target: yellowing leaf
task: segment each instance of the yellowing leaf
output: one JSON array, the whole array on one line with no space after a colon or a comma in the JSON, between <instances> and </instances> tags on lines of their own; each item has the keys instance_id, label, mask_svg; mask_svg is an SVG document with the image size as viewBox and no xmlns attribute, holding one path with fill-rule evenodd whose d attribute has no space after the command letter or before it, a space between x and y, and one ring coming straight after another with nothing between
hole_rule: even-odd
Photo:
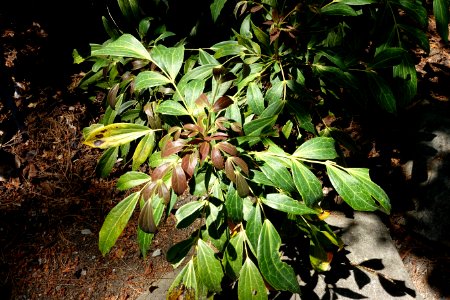
<instances>
[{"instance_id":1,"label":"yellowing leaf","mask_svg":"<svg viewBox=\"0 0 450 300\"><path fill-rule=\"evenodd\" d=\"M153 130L145 126L136 124L126 123L115 123L106 126L100 127L90 131L88 135L83 143L91 147L104 149L119 146L128 143L144 135L149 134Z\"/></svg>"}]
</instances>

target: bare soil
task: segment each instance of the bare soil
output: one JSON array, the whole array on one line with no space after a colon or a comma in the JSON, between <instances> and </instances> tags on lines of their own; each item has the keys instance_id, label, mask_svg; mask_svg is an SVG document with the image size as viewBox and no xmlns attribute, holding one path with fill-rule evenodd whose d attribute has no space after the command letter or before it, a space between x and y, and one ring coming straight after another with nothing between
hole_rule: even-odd
<instances>
[{"instance_id":1,"label":"bare soil","mask_svg":"<svg viewBox=\"0 0 450 300\"><path fill-rule=\"evenodd\" d=\"M31 19L15 22L0 13L0 30L1 48L5 61L0 70L13 77L15 86L11 96L17 112L2 98L0 108L0 299L135 299L150 288L153 282L172 270L164 255L170 246L186 237L190 231L175 229L174 216L169 216L156 235L148 259L140 257L136 241L137 214L133 216L129 224L109 255L103 257L98 249L98 233L105 216L115 204L127 195L115 189L116 181L122 170L118 166L106 180L96 176L95 168L101 152L81 144L82 129L97 121L103 111L102 103L90 100L75 87L83 71L72 65L68 70L57 65L59 57L49 48L51 35L43 25ZM448 274L449 258L445 248L413 233L402 220L403 215L407 209L398 204L396 211L386 220L400 253L419 294L425 299L443 299L450 296L447 284L440 279L443 272ZM427 102L448 103L449 93L441 85L450 77L449 48L441 44L433 29L435 24L430 18L431 55L417 52L418 70L421 81L421 95L429 95ZM383 163L379 176L392 173L400 165L401 155L393 146L387 151L373 151L382 148L383 142L374 136L371 140L373 147L369 147L363 155L367 160L374 158ZM404 178L388 176L392 181L383 185L389 191L395 191L395 186L402 186ZM359 135L360 126L348 127ZM412 105L421 105L421 99Z\"/></svg>"}]
</instances>

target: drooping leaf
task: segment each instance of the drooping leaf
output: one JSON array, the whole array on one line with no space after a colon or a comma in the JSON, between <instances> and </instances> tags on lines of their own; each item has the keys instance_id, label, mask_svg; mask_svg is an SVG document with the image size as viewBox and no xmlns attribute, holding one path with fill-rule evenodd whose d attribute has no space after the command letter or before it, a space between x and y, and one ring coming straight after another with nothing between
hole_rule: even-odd
<instances>
[{"instance_id":1,"label":"drooping leaf","mask_svg":"<svg viewBox=\"0 0 450 300\"><path fill-rule=\"evenodd\" d=\"M339 168L330 164L327 164L327 172L331 182L333 186L346 203L350 205L353 209L361 211L374 211L378 208L375 204L375 202L370 193L366 188L359 180L347 172L342 170Z\"/></svg>"},{"instance_id":2,"label":"drooping leaf","mask_svg":"<svg viewBox=\"0 0 450 300\"><path fill-rule=\"evenodd\" d=\"M397 95L398 101L400 107L405 107L411 103L411 102L417 94L418 83L417 76L417 72L413 60L408 56L404 56L401 63L393 68L393 75L396 80L396 86L394 87Z\"/></svg>"},{"instance_id":3,"label":"drooping leaf","mask_svg":"<svg viewBox=\"0 0 450 300\"><path fill-rule=\"evenodd\" d=\"M369 82L369 87L371 94L375 99L379 106L388 112L395 113L397 109L396 106L396 100L392 91L387 82L380 76L372 72L366 72L367 78Z\"/></svg>"},{"instance_id":4,"label":"drooping leaf","mask_svg":"<svg viewBox=\"0 0 450 300\"><path fill-rule=\"evenodd\" d=\"M332 2L331 4L325 6L320 9L320 12L325 15L342 16L357 16L357 14L355 10L350 6L346 4L336 2Z\"/></svg>"},{"instance_id":5,"label":"drooping leaf","mask_svg":"<svg viewBox=\"0 0 450 300\"><path fill-rule=\"evenodd\" d=\"M117 2L121 11L123 15L124 16L130 21L138 20L140 17L139 1L135 0L118 0Z\"/></svg>"},{"instance_id":6,"label":"drooping leaf","mask_svg":"<svg viewBox=\"0 0 450 300\"><path fill-rule=\"evenodd\" d=\"M176 211L175 216L177 220L177 225L176 223L177 228L184 228L190 225L197 217L200 213L202 208L204 207L205 203L204 201L193 201L185 204Z\"/></svg>"},{"instance_id":7,"label":"drooping leaf","mask_svg":"<svg viewBox=\"0 0 450 300\"><path fill-rule=\"evenodd\" d=\"M151 154L154 148L155 144L155 135L154 131L151 131L150 133L143 137L139 143L138 144L132 157L132 170L135 171L146 161Z\"/></svg>"},{"instance_id":8,"label":"drooping leaf","mask_svg":"<svg viewBox=\"0 0 450 300\"><path fill-rule=\"evenodd\" d=\"M405 49L397 47L391 47L389 48L385 48L377 53L374 58L372 63L368 64L368 67L373 69L382 68L392 67L394 65L398 65L401 61L404 56L407 55L407 51Z\"/></svg>"},{"instance_id":9,"label":"drooping leaf","mask_svg":"<svg viewBox=\"0 0 450 300\"><path fill-rule=\"evenodd\" d=\"M247 237L250 242L250 243L251 248L255 256L256 255L256 251L258 247L258 241L262 226L261 209L259 205L255 205L257 206L252 206L251 210L249 213L245 229Z\"/></svg>"},{"instance_id":10,"label":"drooping leaf","mask_svg":"<svg viewBox=\"0 0 450 300\"><path fill-rule=\"evenodd\" d=\"M202 239L198 239L197 258L198 270L198 274L199 278L203 284L207 287L209 291L213 291L218 293L222 290L221 286L221 282L224 275L220 261L216 258L213 250Z\"/></svg>"},{"instance_id":11,"label":"drooping leaf","mask_svg":"<svg viewBox=\"0 0 450 300\"><path fill-rule=\"evenodd\" d=\"M366 5L376 3L378 3L374 0L334 0L334 2L343 3L343 4L352 5Z\"/></svg>"},{"instance_id":12,"label":"drooping leaf","mask_svg":"<svg viewBox=\"0 0 450 300\"><path fill-rule=\"evenodd\" d=\"M177 300L182 299L193 300L197 300L199 295L198 294L199 289L198 288L194 263L194 259L191 259L183 268L173 281L167 292L167 300Z\"/></svg>"},{"instance_id":13,"label":"drooping leaf","mask_svg":"<svg viewBox=\"0 0 450 300\"><path fill-rule=\"evenodd\" d=\"M166 257L167 261L171 263L172 264L177 264L183 260L188 254L193 245L196 243L196 238L192 236L172 246L168 251Z\"/></svg>"},{"instance_id":14,"label":"drooping leaf","mask_svg":"<svg viewBox=\"0 0 450 300\"><path fill-rule=\"evenodd\" d=\"M99 175L100 177L105 178L110 174L116 162L118 157L119 147L114 147L107 149L102 155L97 164L96 171Z\"/></svg>"},{"instance_id":15,"label":"drooping leaf","mask_svg":"<svg viewBox=\"0 0 450 300\"><path fill-rule=\"evenodd\" d=\"M436 22L436 29L444 43L448 43L449 30L448 28L449 20L449 4L447 0L433 0L433 12Z\"/></svg>"},{"instance_id":16,"label":"drooping leaf","mask_svg":"<svg viewBox=\"0 0 450 300\"><path fill-rule=\"evenodd\" d=\"M425 7L422 3L421 1L411 0L390 0L391 5L395 3L396 4L410 16L413 20L419 24L422 28L426 26L428 21L427 18L428 17L426 8ZM448 10L448 5L447 8Z\"/></svg>"},{"instance_id":17,"label":"drooping leaf","mask_svg":"<svg viewBox=\"0 0 450 300\"><path fill-rule=\"evenodd\" d=\"M147 200L146 200L140 212L138 222L139 229L146 233L156 233L157 228L156 225L154 218L152 202L152 198L151 198Z\"/></svg>"},{"instance_id":18,"label":"drooping leaf","mask_svg":"<svg viewBox=\"0 0 450 300\"><path fill-rule=\"evenodd\" d=\"M261 91L258 86L256 82L252 82L248 85L246 97L247 95L247 103L252 111L256 114L259 115L263 112L265 108L264 101L264 97Z\"/></svg>"},{"instance_id":19,"label":"drooping leaf","mask_svg":"<svg viewBox=\"0 0 450 300\"><path fill-rule=\"evenodd\" d=\"M140 91L144 89L148 89L154 87L164 85L170 83L169 79L163 75L157 72L153 71L143 71L138 74L135 79L135 89L136 91Z\"/></svg>"},{"instance_id":20,"label":"drooping leaf","mask_svg":"<svg viewBox=\"0 0 450 300\"><path fill-rule=\"evenodd\" d=\"M222 263L227 274L229 276L233 279L238 279L239 275L243 262L244 246L244 242L246 237L244 231L241 231L230 239L230 243L226 247Z\"/></svg>"},{"instance_id":21,"label":"drooping leaf","mask_svg":"<svg viewBox=\"0 0 450 300\"><path fill-rule=\"evenodd\" d=\"M144 259L148 258L147 257L148 251L150 249L154 234L150 233L146 233L141 230L138 227L137 239L139 247L139 250Z\"/></svg>"},{"instance_id":22,"label":"drooping leaf","mask_svg":"<svg viewBox=\"0 0 450 300\"><path fill-rule=\"evenodd\" d=\"M266 195L266 198L261 199L264 204L268 206L277 210L296 215L313 214L318 214L318 212L308 207L304 204L286 195L275 193Z\"/></svg>"},{"instance_id":23,"label":"drooping leaf","mask_svg":"<svg viewBox=\"0 0 450 300\"><path fill-rule=\"evenodd\" d=\"M149 250L154 236L154 234L150 233L146 233L141 230L138 227L138 235L137 237L140 251L143 256L144 260L146 258L148 250ZM165 207L164 199L161 198L157 196L156 196L152 198L153 211L153 215L156 226L160 223ZM141 206L143 201L141 196Z\"/></svg>"},{"instance_id":24,"label":"drooping leaf","mask_svg":"<svg viewBox=\"0 0 450 300\"><path fill-rule=\"evenodd\" d=\"M304 165L297 161L293 160L292 163L292 168L291 168L293 180L298 192L299 192L303 199L305 203L308 207L312 207L320 201L323 197L322 185L318 178Z\"/></svg>"},{"instance_id":25,"label":"drooping leaf","mask_svg":"<svg viewBox=\"0 0 450 300\"><path fill-rule=\"evenodd\" d=\"M100 230L99 237L99 248L103 256L107 254L113 246L127 224L133 212L138 201L140 196L140 192L135 192L119 202L107 215L103 224Z\"/></svg>"},{"instance_id":26,"label":"drooping leaf","mask_svg":"<svg viewBox=\"0 0 450 300\"><path fill-rule=\"evenodd\" d=\"M175 165L173 168L171 180L172 188L177 195L180 195L184 193L187 188L187 180L186 175L180 164Z\"/></svg>"},{"instance_id":27,"label":"drooping leaf","mask_svg":"<svg viewBox=\"0 0 450 300\"><path fill-rule=\"evenodd\" d=\"M216 22L219 15L225 4L227 0L214 0L212 4L210 6L211 14L214 22Z\"/></svg>"},{"instance_id":28,"label":"drooping leaf","mask_svg":"<svg viewBox=\"0 0 450 300\"><path fill-rule=\"evenodd\" d=\"M236 222L240 222L242 220L243 216L243 199L239 196L238 191L234 188L233 184L230 184L227 191L225 204L228 215L232 220Z\"/></svg>"},{"instance_id":29,"label":"drooping leaf","mask_svg":"<svg viewBox=\"0 0 450 300\"><path fill-rule=\"evenodd\" d=\"M258 242L257 255L259 268L266 281L274 288L278 290L289 291L293 293L299 293L300 291L299 285L294 270L286 263L281 261L279 250L281 243L281 239L277 231L270 221L267 218L263 223Z\"/></svg>"},{"instance_id":30,"label":"drooping leaf","mask_svg":"<svg viewBox=\"0 0 450 300\"><path fill-rule=\"evenodd\" d=\"M430 51L430 42L426 33L423 29L421 29L411 26L404 24L398 24L398 27L412 40L417 42L418 46L422 48L428 55Z\"/></svg>"},{"instance_id":31,"label":"drooping leaf","mask_svg":"<svg viewBox=\"0 0 450 300\"><path fill-rule=\"evenodd\" d=\"M182 66L184 59L184 46L182 45L176 47L172 47L168 48L162 45L157 45L159 46L154 47L151 52L151 56L157 65L164 71L165 71L172 81L176 78Z\"/></svg>"},{"instance_id":32,"label":"drooping leaf","mask_svg":"<svg viewBox=\"0 0 450 300\"><path fill-rule=\"evenodd\" d=\"M249 257L247 257L241 269L238 284L238 295L239 299L246 299L263 300L268 299L267 291L265 286L264 281L256 265L252 261Z\"/></svg>"},{"instance_id":33,"label":"drooping leaf","mask_svg":"<svg viewBox=\"0 0 450 300\"><path fill-rule=\"evenodd\" d=\"M140 59L152 60L149 53L139 40L136 39L133 35L129 34L124 34L116 40L104 46L99 49L91 51L91 56L100 56L105 55L109 56L126 57L130 57Z\"/></svg>"},{"instance_id":34,"label":"drooping leaf","mask_svg":"<svg viewBox=\"0 0 450 300\"><path fill-rule=\"evenodd\" d=\"M116 147L130 142L153 131L153 130L145 126L137 124L127 123L116 123L97 128L89 132L89 134L86 138L83 143L91 147L104 149L112 147Z\"/></svg>"},{"instance_id":35,"label":"drooping leaf","mask_svg":"<svg viewBox=\"0 0 450 300\"><path fill-rule=\"evenodd\" d=\"M291 156L304 158L309 159L328 160L336 158L338 156L335 149L334 140L328 137L317 137L310 139L305 142L301 145L296 150Z\"/></svg>"},{"instance_id":36,"label":"drooping leaf","mask_svg":"<svg viewBox=\"0 0 450 300\"><path fill-rule=\"evenodd\" d=\"M122 191L127 190L145 183L151 180L151 176L147 174L140 172L134 171L130 171L126 173L122 175L121 175L117 182L116 186L118 190Z\"/></svg>"}]
</instances>

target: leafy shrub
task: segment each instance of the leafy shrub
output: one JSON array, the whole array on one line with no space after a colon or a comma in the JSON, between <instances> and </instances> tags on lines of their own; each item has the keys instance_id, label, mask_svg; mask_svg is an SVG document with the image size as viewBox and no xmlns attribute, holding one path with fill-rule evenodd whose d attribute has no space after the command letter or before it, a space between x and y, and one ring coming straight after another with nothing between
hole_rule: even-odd
<instances>
[{"instance_id":1,"label":"leafy shrub","mask_svg":"<svg viewBox=\"0 0 450 300\"><path fill-rule=\"evenodd\" d=\"M107 91L105 98L106 111L99 122L84 129L84 144L105 150L98 164L99 175L107 177L120 156L128 169L118 180L117 189L131 192L109 212L100 232L99 247L104 256L111 250L138 205L140 212L137 236L141 252L145 258L162 217L174 212L178 228L184 228L201 218L201 226L190 238L173 246L166 255L174 267L180 265L193 246L195 250L170 288L168 298L174 299L179 295L196 298L221 292L224 285L237 281L238 298L267 298L266 286L299 294L300 288L293 268L281 259L279 251L286 232L308 239L311 267L318 271L329 270L333 253L344 246L324 220L329 213L322 208L324 180L328 180L345 202L354 210L391 212L388 196L370 177L368 169L345 166L345 158L340 154L344 141L340 129L326 126L322 119L332 113L347 113L377 107L393 115L416 95L417 79L410 49L418 45L428 51L428 41L423 30L427 22L426 9L417 1L342 0L330 2L261 0L236 2L234 6L235 22L229 39L214 43L209 47L186 49L189 37L174 41L174 34L166 30L165 23L152 28L152 18L141 19L136 34L124 33L104 22L112 37L102 45L92 45L91 56L86 59L94 64L79 87L86 89L95 88ZM214 0L210 6L213 19L220 20L226 0ZM192 199L178 209L173 209L178 199ZM125 15L131 10L121 7ZM123 5L134 1L119 1Z\"/></svg>"}]
</instances>

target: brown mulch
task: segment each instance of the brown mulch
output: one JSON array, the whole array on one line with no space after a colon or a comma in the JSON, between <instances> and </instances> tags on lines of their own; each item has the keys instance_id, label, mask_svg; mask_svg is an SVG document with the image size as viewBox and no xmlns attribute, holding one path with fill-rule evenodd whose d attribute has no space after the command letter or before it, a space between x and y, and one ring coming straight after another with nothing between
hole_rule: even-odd
<instances>
[{"instance_id":1,"label":"brown mulch","mask_svg":"<svg viewBox=\"0 0 450 300\"><path fill-rule=\"evenodd\" d=\"M165 260L164 255L170 246L186 237L190 232L174 229L175 220L173 216L169 216L155 237L147 260L140 257L136 241L136 229L137 215L133 217L109 255L103 257L98 249L98 233L105 216L116 203L125 197L126 193L118 191L115 186L120 167L107 179L101 179L96 175L95 168L101 152L81 144L81 130L97 120L103 109L101 103L92 102L74 88L79 75L75 73L63 84L52 85L52 79L38 83L32 82L39 74L24 73L16 78L16 94L14 101L23 122L23 127L18 130L13 120L15 116L5 103L0 103L0 176L0 209L0 299L135 299L149 288L152 282L164 276L173 267ZM419 293L426 299L440 299L439 290L433 288L429 275L439 269L439 262L449 258L427 242L410 232L401 221L402 214L399 212L391 217L391 231L403 260ZM7 67L13 69L21 65L21 59L37 64L36 68L45 68L45 47L48 36L46 29L36 22L29 22L22 27L0 24L0 34ZM433 24L431 19L432 52L429 57L422 56L418 71L432 86L434 79L424 66L436 68L437 64L450 61L448 54L449 50L441 45L432 30ZM434 89L432 95L436 101L448 101L448 96ZM395 167L395 156L390 159Z\"/></svg>"}]
</instances>

